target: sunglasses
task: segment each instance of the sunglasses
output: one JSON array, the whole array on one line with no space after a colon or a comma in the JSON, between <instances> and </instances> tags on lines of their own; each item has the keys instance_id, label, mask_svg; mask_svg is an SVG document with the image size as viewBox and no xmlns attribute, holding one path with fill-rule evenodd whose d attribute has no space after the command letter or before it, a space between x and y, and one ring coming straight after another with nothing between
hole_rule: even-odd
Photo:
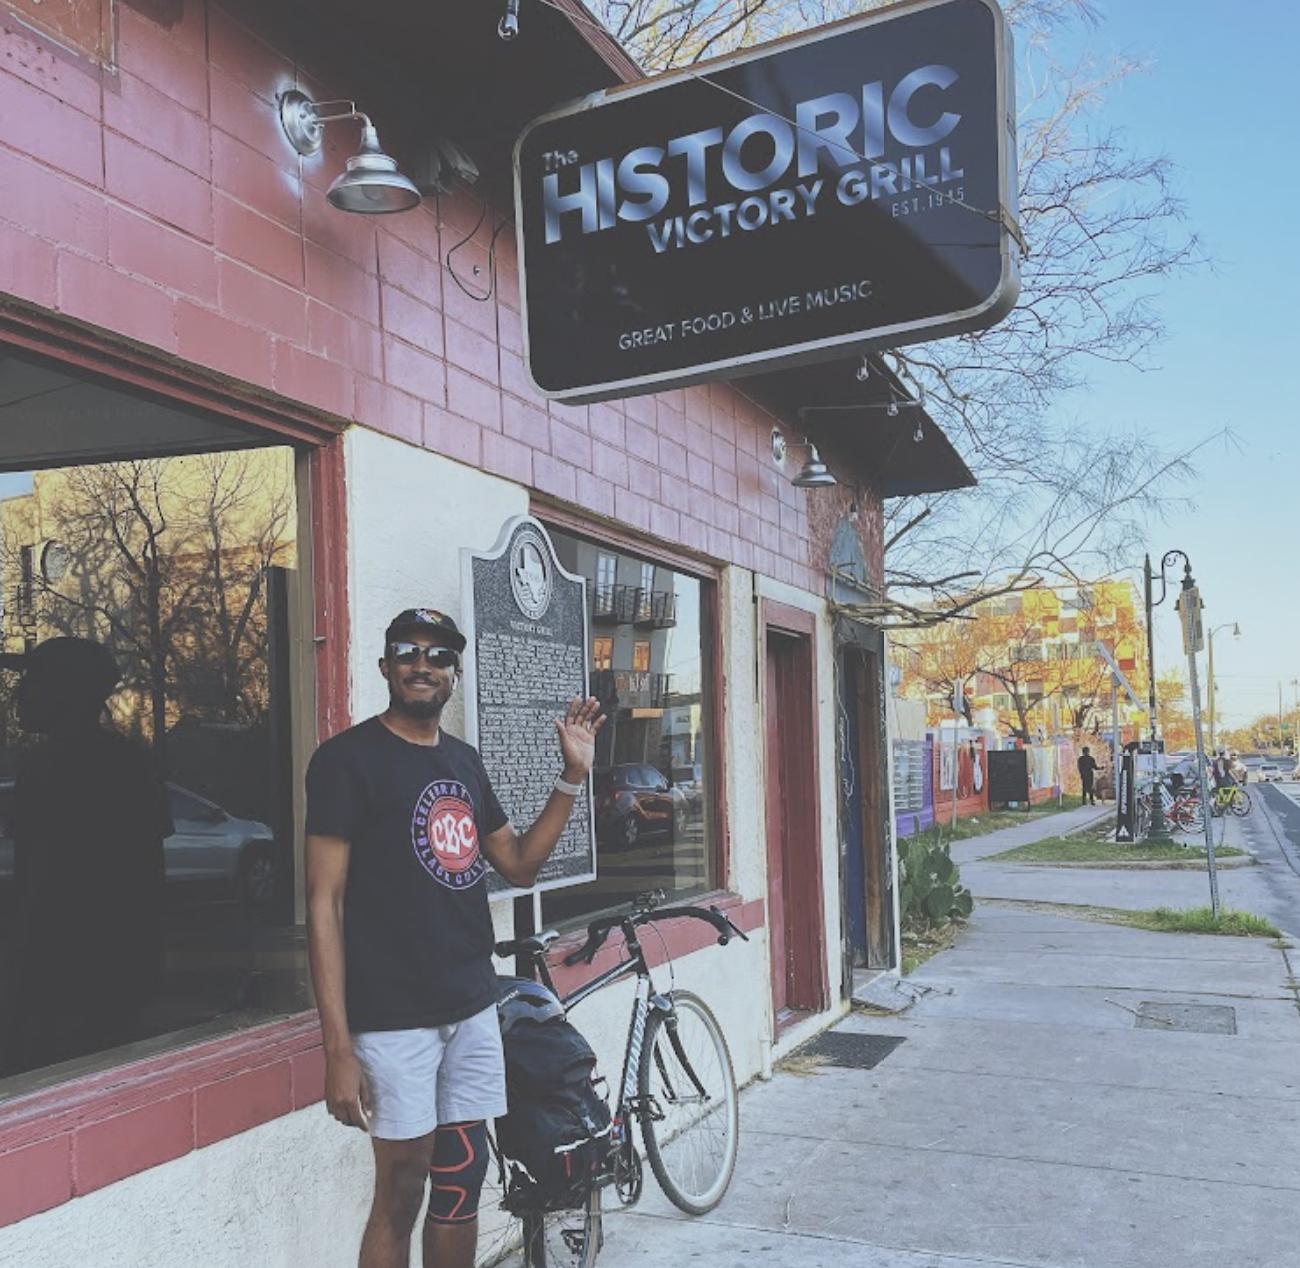
<instances>
[{"instance_id":1,"label":"sunglasses","mask_svg":"<svg viewBox=\"0 0 1300 1268\"><path fill-rule=\"evenodd\" d=\"M430 666L438 668L458 668L460 663L460 654L452 649L439 646L425 646L409 642L393 642L389 648L389 657L398 664L413 665L419 662L422 656Z\"/></svg>"}]
</instances>

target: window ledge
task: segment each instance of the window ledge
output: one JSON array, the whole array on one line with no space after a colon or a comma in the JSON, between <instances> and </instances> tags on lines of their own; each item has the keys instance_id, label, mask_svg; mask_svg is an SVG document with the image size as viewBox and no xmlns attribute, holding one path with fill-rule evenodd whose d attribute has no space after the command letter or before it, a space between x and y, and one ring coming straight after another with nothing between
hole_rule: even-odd
<instances>
[{"instance_id":1,"label":"window ledge","mask_svg":"<svg viewBox=\"0 0 1300 1268\"><path fill-rule=\"evenodd\" d=\"M319 1025L314 1011L114 1068L0 1103L0 1227L4 1226L319 1101L323 1094L324 1065Z\"/></svg>"},{"instance_id":2,"label":"window ledge","mask_svg":"<svg viewBox=\"0 0 1300 1268\"><path fill-rule=\"evenodd\" d=\"M559 993L567 994L595 975L617 964L623 955L624 941L621 931L614 930L591 964L563 965L563 957L582 946L586 939L585 928L564 935L550 946L548 957L552 976ZM717 933L699 919L677 918L658 923L659 937L643 938L642 945L649 967L654 968L717 943ZM688 899L683 902L703 907L716 906L743 932L748 933L763 925L765 905L762 899L747 902L738 895L723 890Z\"/></svg>"},{"instance_id":3,"label":"window ledge","mask_svg":"<svg viewBox=\"0 0 1300 1268\"><path fill-rule=\"evenodd\" d=\"M313 1011L162 1054L0 1102L0 1228L320 1101L323 1095L324 1063L318 1019ZM660 923L661 938L646 939L644 949L652 967L715 944L717 934L699 921L681 918ZM763 925L765 903L718 891L693 901L718 906L746 934ZM616 931L590 966L557 967L556 985L566 992L617 961L624 945ZM563 954L581 945L586 935L578 931L556 942L554 949Z\"/></svg>"}]
</instances>

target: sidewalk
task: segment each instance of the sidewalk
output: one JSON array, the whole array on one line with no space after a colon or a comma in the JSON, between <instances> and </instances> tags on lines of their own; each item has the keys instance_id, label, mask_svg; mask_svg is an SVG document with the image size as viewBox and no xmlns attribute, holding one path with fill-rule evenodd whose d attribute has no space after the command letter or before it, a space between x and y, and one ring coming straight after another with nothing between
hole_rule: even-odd
<instances>
[{"instance_id":1,"label":"sidewalk","mask_svg":"<svg viewBox=\"0 0 1300 1268\"><path fill-rule=\"evenodd\" d=\"M1296 1225L1300 1194L1300 1014L1288 978L1300 957L1263 941L1155 934L985 903L953 949L934 958L908 980L933 991L901 1017L850 1016L834 1034L903 1039L874 1069L782 1070L743 1093L741 1152L733 1184L721 1207L701 1220L682 1216L665 1202L650 1179L638 1210L608 1215L603 1263L651 1268L753 1265L795 1268L956 1268L1000 1265L1045 1268L1281 1268L1297 1262ZM1093 873L1049 869L1053 901L1073 902ZM963 845L1009 849L1031 829L1061 830L1063 815ZM963 874L984 890L1003 887L1003 865L973 863ZM1191 1005L1139 1026L1146 1005ZM1138 873L1167 880L1188 874Z\"/></svg>"},{"instance_id":2,"label":"sidewalk","mask_svg":"<svg viewBox=\"0 0 1300 1268\"><path fill-rule=\"evenodd\" d=\"M1104 803L1094 806L1083 806L1070 811L1063 811L984 835L953 842L949 854L959 866L1054 836L1068 835L1101 821L1113 819L1115 813L1113 803Z\"/></svg>"}]
</instances>

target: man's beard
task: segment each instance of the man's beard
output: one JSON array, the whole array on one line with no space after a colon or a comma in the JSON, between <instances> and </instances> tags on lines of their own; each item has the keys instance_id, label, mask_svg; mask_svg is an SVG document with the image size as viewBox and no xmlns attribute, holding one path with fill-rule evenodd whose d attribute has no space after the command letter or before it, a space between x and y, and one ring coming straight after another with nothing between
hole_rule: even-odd
<instances>
[{"instance_id":1,"label":"man's beard","mask_svg":"<svg viewBox=\"0 0 1300 1268\"><path fill-rule=\"evenodd\" d=\"M405 698L397 691L390 687L390 704L394 711L414 719L421 720L436 719L440 717L449 696L436 694L432 697L412 699Z\"/></svg>"}]
</instances>

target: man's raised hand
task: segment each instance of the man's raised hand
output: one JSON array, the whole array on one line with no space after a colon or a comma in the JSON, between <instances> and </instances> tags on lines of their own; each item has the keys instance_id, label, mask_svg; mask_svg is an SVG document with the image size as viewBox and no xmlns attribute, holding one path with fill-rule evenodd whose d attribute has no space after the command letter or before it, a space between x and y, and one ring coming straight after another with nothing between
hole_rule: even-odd
<instances>
[{"instance_id":1,"label":"man's raised hand","mask_svg":"<svg viewBox=\"0 0 1300 1268\"><path fill-rule=\"evenodd\" d=\"M563 717L555 720L564 766L564 777L568 782L579 783L586 778L592 767L595 756L595 735L605 720L598 701L593 697L575 697L569 704Z\"/></svg>"}]
</instances>

